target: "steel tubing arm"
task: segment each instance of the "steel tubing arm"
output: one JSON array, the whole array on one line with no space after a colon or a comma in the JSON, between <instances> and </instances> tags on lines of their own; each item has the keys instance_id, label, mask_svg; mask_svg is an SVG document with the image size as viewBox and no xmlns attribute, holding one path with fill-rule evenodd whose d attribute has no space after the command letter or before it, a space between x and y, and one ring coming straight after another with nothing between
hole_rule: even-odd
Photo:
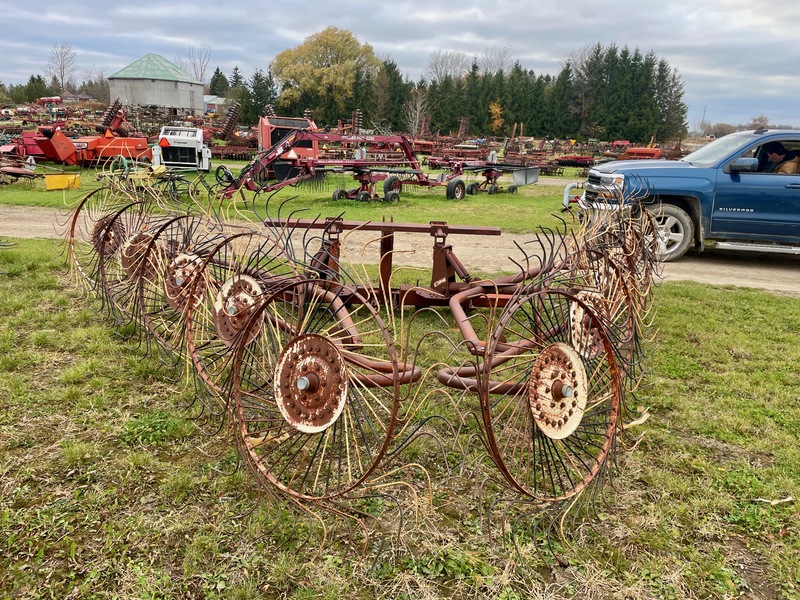
<instances>
[{"instance_id":1,"label":"steel tubing arm","mask_svg":"<svg viewBox=\"0 0 800 600\"><path fill-rule=\"evenodd\" d=\"M410 366L405 363L398 363L398 371L396 377L393 362L373 360L358 354L344 350L343 355L346 361L374 371L374 373L355 373L353 377L366 387L390 387L396 383L402 385L417 382L422 376L422 369L414 364Z\"/></svg>"}]
</instances>

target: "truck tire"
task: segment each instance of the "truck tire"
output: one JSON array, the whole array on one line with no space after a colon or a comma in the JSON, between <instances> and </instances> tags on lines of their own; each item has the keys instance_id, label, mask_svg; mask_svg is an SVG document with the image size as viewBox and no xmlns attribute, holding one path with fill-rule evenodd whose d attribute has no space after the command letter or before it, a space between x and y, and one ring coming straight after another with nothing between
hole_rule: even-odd
<instances>
[{"instance_id":1,"label":"truck tire","mask_svg":"<svg viewBox=\"0 0 800 600\"><path fill-rule=\"evenodd\" d=\"M680 207L670 204L661 204L652 211L657 228L657 247L658 259L663 262L667 262L676 260L685 254L694 240L694 225L690 216Z\"/></svg>"}]
</instances>

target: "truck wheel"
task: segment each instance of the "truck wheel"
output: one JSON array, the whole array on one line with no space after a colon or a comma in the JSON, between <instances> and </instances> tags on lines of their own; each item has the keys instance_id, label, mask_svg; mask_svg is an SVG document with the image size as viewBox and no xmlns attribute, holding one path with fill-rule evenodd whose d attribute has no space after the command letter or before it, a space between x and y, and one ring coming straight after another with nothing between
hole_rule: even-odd
<instances>
[{"instance_id":1,"label":"truck wheel","mask_svg":"<svg viewBox=\"0 0 800 600\"><path fill-rule=\"evenodd\" d=\"M465 186L464 182L460 179L453 179L447 184L446 191L446 198L460 200L464 198L466 193L465 190Z\"/></svg>"},{"instance_id":2,"label":"truck wheel","mask_svg":"<svg viewBox=\"0 0 800 600\"><path fill-rule=\"evenodd\" d=\"M690 217L684 210L677 206L669 204L661 204L653 212L654 219L657 227L657 251L659 260L665 262L676 260L686 253L694 238L694 225Z\"/></svg>"}]
</instances>

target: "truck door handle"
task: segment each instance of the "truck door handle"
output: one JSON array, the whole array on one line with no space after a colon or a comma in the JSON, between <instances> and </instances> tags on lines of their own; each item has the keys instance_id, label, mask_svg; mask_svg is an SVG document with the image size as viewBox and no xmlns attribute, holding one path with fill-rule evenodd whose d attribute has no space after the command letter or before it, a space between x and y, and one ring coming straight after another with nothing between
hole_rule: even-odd
<instances>
[{"instance_id":1,"label":"truck door handle","mask_svg":"<svg viewBox=\"0 0 800 600\"><path fill-rule=\"evenodd\" d=\"M800 190L800 183L792 183L790 184L785 185L786 190L787 189L796 189Z\"/></svg>"}]
</instances>

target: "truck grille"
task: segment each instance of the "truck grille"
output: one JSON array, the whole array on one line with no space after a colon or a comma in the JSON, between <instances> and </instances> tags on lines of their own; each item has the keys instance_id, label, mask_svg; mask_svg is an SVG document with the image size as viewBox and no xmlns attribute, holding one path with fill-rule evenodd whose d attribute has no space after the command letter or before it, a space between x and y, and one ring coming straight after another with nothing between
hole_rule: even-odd
<instances>
[{"instance_id":1,"label":"truck grille","mask_svg":"<svg viewBox=\"0 0 800 600\"><path fill-rule=\"evenodd\" d=\"M601 177L598 175L591 172L590 172L587 179L588 183L589 183L596 186L601 186Z\"/></svg>"}]
</instances>

